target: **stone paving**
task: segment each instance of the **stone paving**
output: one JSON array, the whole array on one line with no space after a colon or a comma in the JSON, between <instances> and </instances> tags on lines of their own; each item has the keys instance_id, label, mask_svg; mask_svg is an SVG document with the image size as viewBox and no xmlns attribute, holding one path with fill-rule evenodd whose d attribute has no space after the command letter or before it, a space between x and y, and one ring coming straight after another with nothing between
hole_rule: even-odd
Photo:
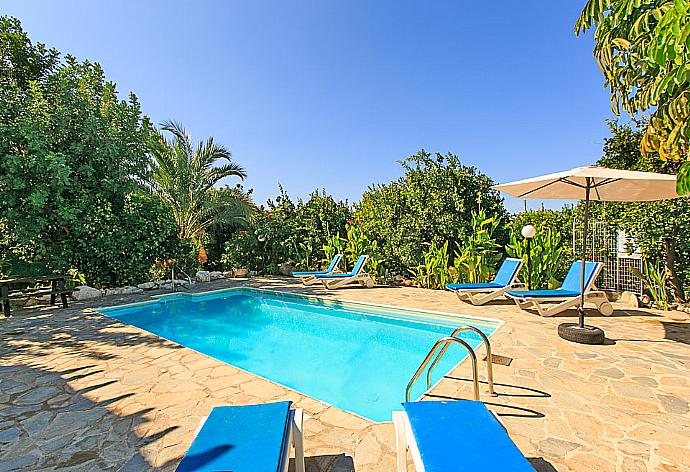
<instances>
[{"instance_id":1,"label":"stone paving","mask_svg":"<svg viewBox=\"0 0 690 472\"><path fill-rule=\"evenodd\" d=\"M373 423L295 392L221 362L93 312L92 307L146 300L154 293L105 298L90 304L76 303L69 309L40 308L18 311L17 316L0 320L0 470L173 470L188 447L200 419L215 405L254 403L290 399L305 410L305 448L308 472L391 471L395 465L393 428L390 423ZM450 293L409 288L345 289L333 292L299 286L289 279L259 278L247 280L224 280L196 286L195 291L242 285L315 294L328 297L497 318L507 322L491 339L494 353L512 358L509 366L494 364L497 397L488 396L486 383L482 382L482 400L501 417L513 439L538 471L690 471L690 323L683 313L665 313L619 306L613 318L591 316L588 320L606 330L608 343L600 346L576 345L559 339L555 327L574 312L555 318L539 318L504 302L482 308L463 304ZM439 383L426 398L471 398L469 366L465 361Z\"/></svg>"}]
</instances>

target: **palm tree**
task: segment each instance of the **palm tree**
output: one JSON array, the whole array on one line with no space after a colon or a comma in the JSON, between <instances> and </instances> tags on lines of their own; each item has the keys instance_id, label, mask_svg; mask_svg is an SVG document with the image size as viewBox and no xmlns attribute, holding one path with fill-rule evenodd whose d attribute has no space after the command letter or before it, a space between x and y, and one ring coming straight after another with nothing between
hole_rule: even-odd
<instances>
[{"instance_id":1,"label":"palm tree","mask_svg":"<svg viewBox=\"0 0 690 472\"><path fill-rule=\"evenodd\" d=\"M172 121L166 121L161 124L161 130L172 134L171 139L167 138L162 134L151 150L152 156L150 186L171 208L179 229L179 237L184 240L191 240L197 243L201 243L209 227L213 225L238 226L246 225L256 210L250 197L239 188L224 187L220 189L213 188L217 183L227 177L238 177L243 180L246 176L246 171L231 159L231 153L225 146L215 143L212 137L194 147L191 137L179 123Z\"/></svg>"}]
</instances>

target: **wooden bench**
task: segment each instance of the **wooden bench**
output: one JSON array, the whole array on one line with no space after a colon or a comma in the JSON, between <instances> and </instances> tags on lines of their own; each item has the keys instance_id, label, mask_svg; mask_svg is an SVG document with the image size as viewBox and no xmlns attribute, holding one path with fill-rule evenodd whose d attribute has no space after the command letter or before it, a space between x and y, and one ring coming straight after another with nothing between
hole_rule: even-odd
<instances>
[{"instance_id":1,"label":"wooden bench","mask_svg":"<svg viewBox=\"0 0 690 472\"><path fill-rule=\"evenodd\" d=\"M59 295L63 308L68 308L67 295L73 292L65 287L67 277L63 275L51 275L53 276L37 277L9 278L0 280L0 296L2 303L4 316L7 317L11 316L10 309L10 300L21 299L26 299L39 296L50 295L50 304L55 305Z\"/></svg>"}]
</instances>

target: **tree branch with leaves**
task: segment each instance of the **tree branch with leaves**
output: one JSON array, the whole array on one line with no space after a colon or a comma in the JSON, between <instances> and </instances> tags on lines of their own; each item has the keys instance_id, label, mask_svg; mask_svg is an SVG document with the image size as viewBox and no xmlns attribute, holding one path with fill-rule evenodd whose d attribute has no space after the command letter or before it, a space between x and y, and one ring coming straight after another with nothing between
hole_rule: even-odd
<instances>
[{"instance_id":1,"label":"tree branch with leaves","mask_svg":"<svg viewBox=\"0 0 690 472\"><path fill-rule=\"evenodd\" d=\"M690 193L690 0L588 0L575 26L575 32L579 35L595 27L594 37L595 41L594 55L606 80L606 85L611 93L612 110L618 115L621 108L633 116L638 113L652 111L642 143L642 152L658 152L663 159L684 162L678 172L678 191L682 194Z\"/></svg>"}]
</instances>

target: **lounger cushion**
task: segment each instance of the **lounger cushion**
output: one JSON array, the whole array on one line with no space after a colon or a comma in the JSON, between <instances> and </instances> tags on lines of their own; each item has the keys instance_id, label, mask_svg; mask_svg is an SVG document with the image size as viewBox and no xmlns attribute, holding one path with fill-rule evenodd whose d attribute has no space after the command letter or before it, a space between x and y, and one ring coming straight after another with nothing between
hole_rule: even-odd
<instances>
[{"instance_id":1,"label":"lounger cushion","mask_svg":"<svg viewBox=\"0 0 690 472\"><path fill-rule=\"evenodd\" d=\"M281 453L286 444L289 413L291 402L281 402L256 405L215 407L209 416L179 465L176 471L232 471L236 472L261 471L277 471L281 458Z\"/></svg>"},{"instance_id":2,"label":"lounger cushion","mask_svg":"<svg viewBox=\"0 0 690 472\"><path fill-rule=\"evenodd\" d=\"M503 262L496 275L493 282L503 287L513 283L517 275L518 270L521 268L523 261L522 259L510 258L506 258Z\"/></svg>"},{"instance_id":3,"label":"lounger cushion","mask_svg":"<svg viewBox=\"0 0 690 472\"><path fill-rule=\"evenodd\" d=\"M469 471L500 471L504 472L525 471L535 471L516 446L498 421L482 402L465 400L455 401L425 401L402 403L407 414L426 472Z\"/></svg>"},{"instance_id":4,"label":"lounger cushion","mask_svg":"<svg viewBox=\"0 0 690 472\"><path fill-rule=\"evenodd\" d=\"M296 272L292 272L293 277L294 276L300 276L319 275L326 274L329 272L326 270L322 271L310 271Z\"/></svg>"},{"instance_id":5,"label":"lounger cushion","mask_svg":"<svg viewBox=\"0 0 690 472\"><path fill-rule=\"evenodd\" d=\"M561 286L562 289L580 291L582 280L581 282L582 274L582 261L574 261L571 266ZM600 262L595 262L587 261L585 264L585 286L586 290L594 281L593 278L598 272L602 263Z\"/></svg>"},{"instance_id":6,"label":"lounger cushion","mask_svg":"<svg viewBox=\"0 0 690 472\"><path fill-rule=\"evenodd\" d=\"M542 290L508 291L507 294L515 297L522 298L570 298L575 297L580 295L580 291L576 291L561 289L556 289L552 290Z\"/></svg>"},{"instance_id":7,"label":"lounger cushion","mask_svg":"<svg viewBox=\"0 0 690 472\"><path fill-rule=\"evenodd\" d=\"M349 273L345 273L323 274L317 274L315 277L319 279L343 278L356 276L356 274L351 272Z\"/></svg>"},{"instance_id":8,"label":"lounger cushion","mask_svg":"<svg viewBox=\"0 0 690 472\"><path fill-rule=\"evenodd\" d=\"M342 257L342 254L336 254L333 258L331 262L326 270L316 271L302 271L292 272L291 275L296 277L305 276L313 276L321 274L327 274L331 272L336 268Z\"/></svg>"},{"instance_id":9,"label":"lounger cushion","mask_svg":"<svg viewBox=\"0 0 690 472\"><path fill-rule=\"evenodd\" d=\"M450 284L446 284L445 287L449 290L467 290L482 289L486 289L490 290L503 288L504 286L496 283L490 282L492 283L468 283Z\"/></svg>"}]
</instances>

